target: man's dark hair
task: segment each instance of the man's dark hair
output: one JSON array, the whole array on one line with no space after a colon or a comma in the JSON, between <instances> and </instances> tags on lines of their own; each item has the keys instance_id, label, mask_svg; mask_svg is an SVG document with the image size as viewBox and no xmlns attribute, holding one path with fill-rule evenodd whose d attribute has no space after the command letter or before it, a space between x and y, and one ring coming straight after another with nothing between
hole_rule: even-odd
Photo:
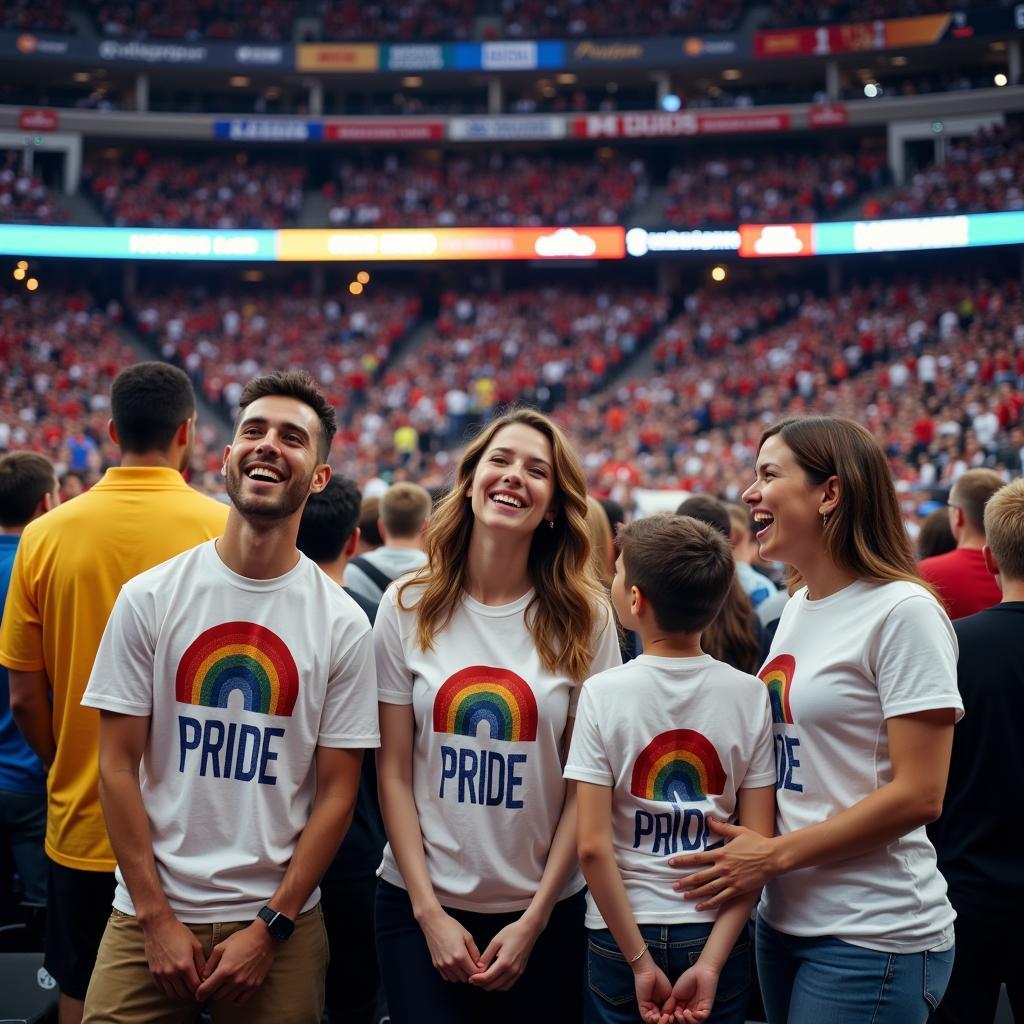
<instances>
[{"instance_id":1,"label":"man's dark hair","mask_svg":"<svg viewBox=\"0 0 1024 1024\"><path fill-rule=\"evenodd\" d=\"M246 383L239 401L239 419L246 408L257 399L272 396L281 396L295 399L309 406L316 414L320 423L320 435L318 443L318 459L322 463L327 461L337 426L335 411L326 399L311 374L304 370L274 371Z\"/></svg>"},{"instance_id":2,"label":"man's dark hair","mask_svg":"<svg viewBox=\"0 0 1024 1024\"><path fill-rule=\"evenodd\" d=\"M378 496L364 498L361 504L358 523L360 530L362 542L373 547L379 547L383 545L383 539L381 535L379 526L380 510L380 500Z\"/></svg>"},{"instance_id":3,"label":"man's dark hair","mask_svg":"<svg viewBox=\"0 0 1024 1024\"><path fill-rule=\"evenodd\" d=\"M181 370L166 363L151 361L134 364L119 373L113 383L111 393L111 412L122 452L141 454L168 450L178 428L195 414L195 396L188 376Z\"/></svg>"},{"instance_id":4,"label":"man's dark hair","mask_svg":"<svg viewBox=\"0 0 1024 1024\"><path fill-rule=\"evenodd\" d=\"M22 527L29 522L43 497L56 489L57 483L55 469L48 459L42 455L32 452L15 451L0 456L0 527L8 529Z\"/></svg>"},{"instance_id":5,"label":"man's dark hair","mask_svg":"<svg viewBox=\"0 0 1024 1024\"><path fill-rule=\"evenodd\" d=\"M691 496L683 501L676 510L677 515L688 516L692 517L715 528L728 540L731 536L731 521L726 504L714 496L703 494L697 494Z\"/></svg>"},{"instance_id":6,"label":"man's dark hair","mask_svg":"<svg viewBox=\"0 0 1024 1024\"><path fill-rule=\"evenodd\" d=\"M619 530L618 541L622 553L625 589L636 586L650 603L658 627L670 633L694 633L704 630L720 611L732 584L735 568L728 540L715 528L691 516L664 514L634 520Z\"/></svg>"},{"instance_id":7,"label":"man's dark hair","mask_svg":"<svg viewBox=\"0 0 1024 1024\"><path fill-rule=\"evenodd\" d=\"M296 544L299 550L318 564L333 562L338 558L358 524L361 500L360 491L354 481L342 474L332 475L324 491L310 494L302 514Z\"/></svg>"}]
</instances>

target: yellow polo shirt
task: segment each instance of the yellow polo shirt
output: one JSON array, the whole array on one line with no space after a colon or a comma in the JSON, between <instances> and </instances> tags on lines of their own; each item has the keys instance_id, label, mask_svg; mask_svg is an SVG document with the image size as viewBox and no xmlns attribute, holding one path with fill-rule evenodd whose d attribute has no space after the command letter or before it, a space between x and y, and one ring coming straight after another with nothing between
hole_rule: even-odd
<instances>
[{"instance_id":1,"label":"yellow polo shirt","mask_svg":"<svg viewBox=\"0 0 1024 1024\"><path fill-rule=\"evenodd\" d=\"M115 861L106 833L98 792L98 712L80 704L107 619L122 585L133 576L224 532L228 507L191 489L177 471L167 468L118 467L109 469L95 487L27 525L18 547L0 633L0 663L13 670L32 671L45 668L51 684L56 757L48 776L47 854L58 864L81 870L114 871Z\"/></svg>"}]
</instances>

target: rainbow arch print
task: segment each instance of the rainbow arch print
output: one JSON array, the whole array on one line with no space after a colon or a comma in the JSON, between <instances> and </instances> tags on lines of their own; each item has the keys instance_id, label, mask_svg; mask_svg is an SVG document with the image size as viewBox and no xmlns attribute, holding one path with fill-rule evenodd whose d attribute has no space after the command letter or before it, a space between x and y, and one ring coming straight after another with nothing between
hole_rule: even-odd
<instances>
[{"instance_id":1,"label":"rainbow arch print","mask_svg":"<svg viewBox=\"0 0 1024 1024\"><path fill-rule=\"evenodd\" d=\"M709 796L724 793L727 777L715 747L704 735L693 730L678 729L661 733L645 747L635 762L631 780L631 794L643 799L677 803L702 801Z\"/></svg>"},{"instance_id":2,"label":"rainbow arch print","mask_svg":"<svg viewBox=\"0 0 1024 1024\"><path fill-rule=\"evenodd\" d=\"M491 739L509 742L532 742L536 740L538 717L536 699L529 685L513 671L489 666L470 666L455 673L440 687L435 697L433 709L433 732L475 737L482 722L488 722Z\"/></svg>"},{"instance_id":3,"label":"rainbow arch print","mask_svg":"<svg viewBox=\"0 0 1024 1024\"><path fill-rule=\"evenodd\" d=\"M245 711L277 716L291 716L299 691L298 671L291 653L283 640L266 627L251 622L235 621L215 626L205 631L190 644L179 662L176 677L176 700L181 703L209 707L227 708L232 693L241 692Z\"/></svg>"},{"instance_id":4,"label":"rainbow arch print","mask_svg":"<svg viewBox=\"0 0 1024 1024\"><path fill-rule=\"evenodd\" d=\"M796 666L795 658L784 653L775 658L763 667L758 677L768 686L773 724L793 724L793 719L790 702L790 694Z\"/></svg>"}]
</instances>

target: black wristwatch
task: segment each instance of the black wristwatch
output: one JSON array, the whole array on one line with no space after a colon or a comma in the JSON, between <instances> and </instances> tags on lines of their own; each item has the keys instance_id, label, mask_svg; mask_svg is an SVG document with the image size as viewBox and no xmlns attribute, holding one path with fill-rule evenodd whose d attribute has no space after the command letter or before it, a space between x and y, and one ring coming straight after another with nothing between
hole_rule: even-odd
<instances>
[{"instance_id":1,"label":"black wristwatch","mask_svg":"<svg viewBox=\"0 0 1024 1024\"><path fill-rule=\"evenodd\" d=\"M282 942L288 939L293 933L295 926L295 922L283 914L273 910L268 906L263 907L258 914L258 918L263 920L266 924L270 935L275 941Z\"/></svg>"}]
</instances>

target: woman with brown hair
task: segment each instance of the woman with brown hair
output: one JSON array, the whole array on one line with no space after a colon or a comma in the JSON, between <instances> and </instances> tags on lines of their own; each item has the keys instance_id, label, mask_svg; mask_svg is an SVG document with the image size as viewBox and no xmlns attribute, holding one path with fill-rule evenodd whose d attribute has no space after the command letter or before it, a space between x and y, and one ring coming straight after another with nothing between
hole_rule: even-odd
<instances>
[{"instance_id":1,"label":"woman with brown hair","mask_svg":"<svg viewBox=\"0 0 1024 1024\"><path fill-rule=\"evenodd\" d=\"M953 964L953 911L924 826L941 812L955 721L963 711L956 684L956 639L944 610L918 576L885 456L869 432L852 421L828 416L785 420L766 431L759 446L755 480L743 496L760 528L757 538L763 557L790 565L793 596L786 606L761 677L770 690L777 759L778 836L769 839L739 827L715 823L714 829L729 840L723 848L673 860L677 866L701 868L675 885L702 907L715 907L739 894L765 886L758 922L757 960L769 1024L922 1024L942 997Z\"/></svg>"},{"instance_id":2,"label":"woman with brown hair","mask_svg":"<svg viewBox=\"0 0 1024 1024\"><path fill-rule=\"evenodd\" d=\"M374 629L382 737L378 772L381 806L389 841L380 871L376 916L378 954L393 1022L568 1021L580 1018L584 947L582 878L575 857L575 791L560 776L581 684L588 675L620 663L611 609L592 567L583 471L561 432L549 419L531 410L516 410L492 422L462 453L454 487L434 512L427 541L428 566L387 590Z\"/></svg>"}]
</instances>

